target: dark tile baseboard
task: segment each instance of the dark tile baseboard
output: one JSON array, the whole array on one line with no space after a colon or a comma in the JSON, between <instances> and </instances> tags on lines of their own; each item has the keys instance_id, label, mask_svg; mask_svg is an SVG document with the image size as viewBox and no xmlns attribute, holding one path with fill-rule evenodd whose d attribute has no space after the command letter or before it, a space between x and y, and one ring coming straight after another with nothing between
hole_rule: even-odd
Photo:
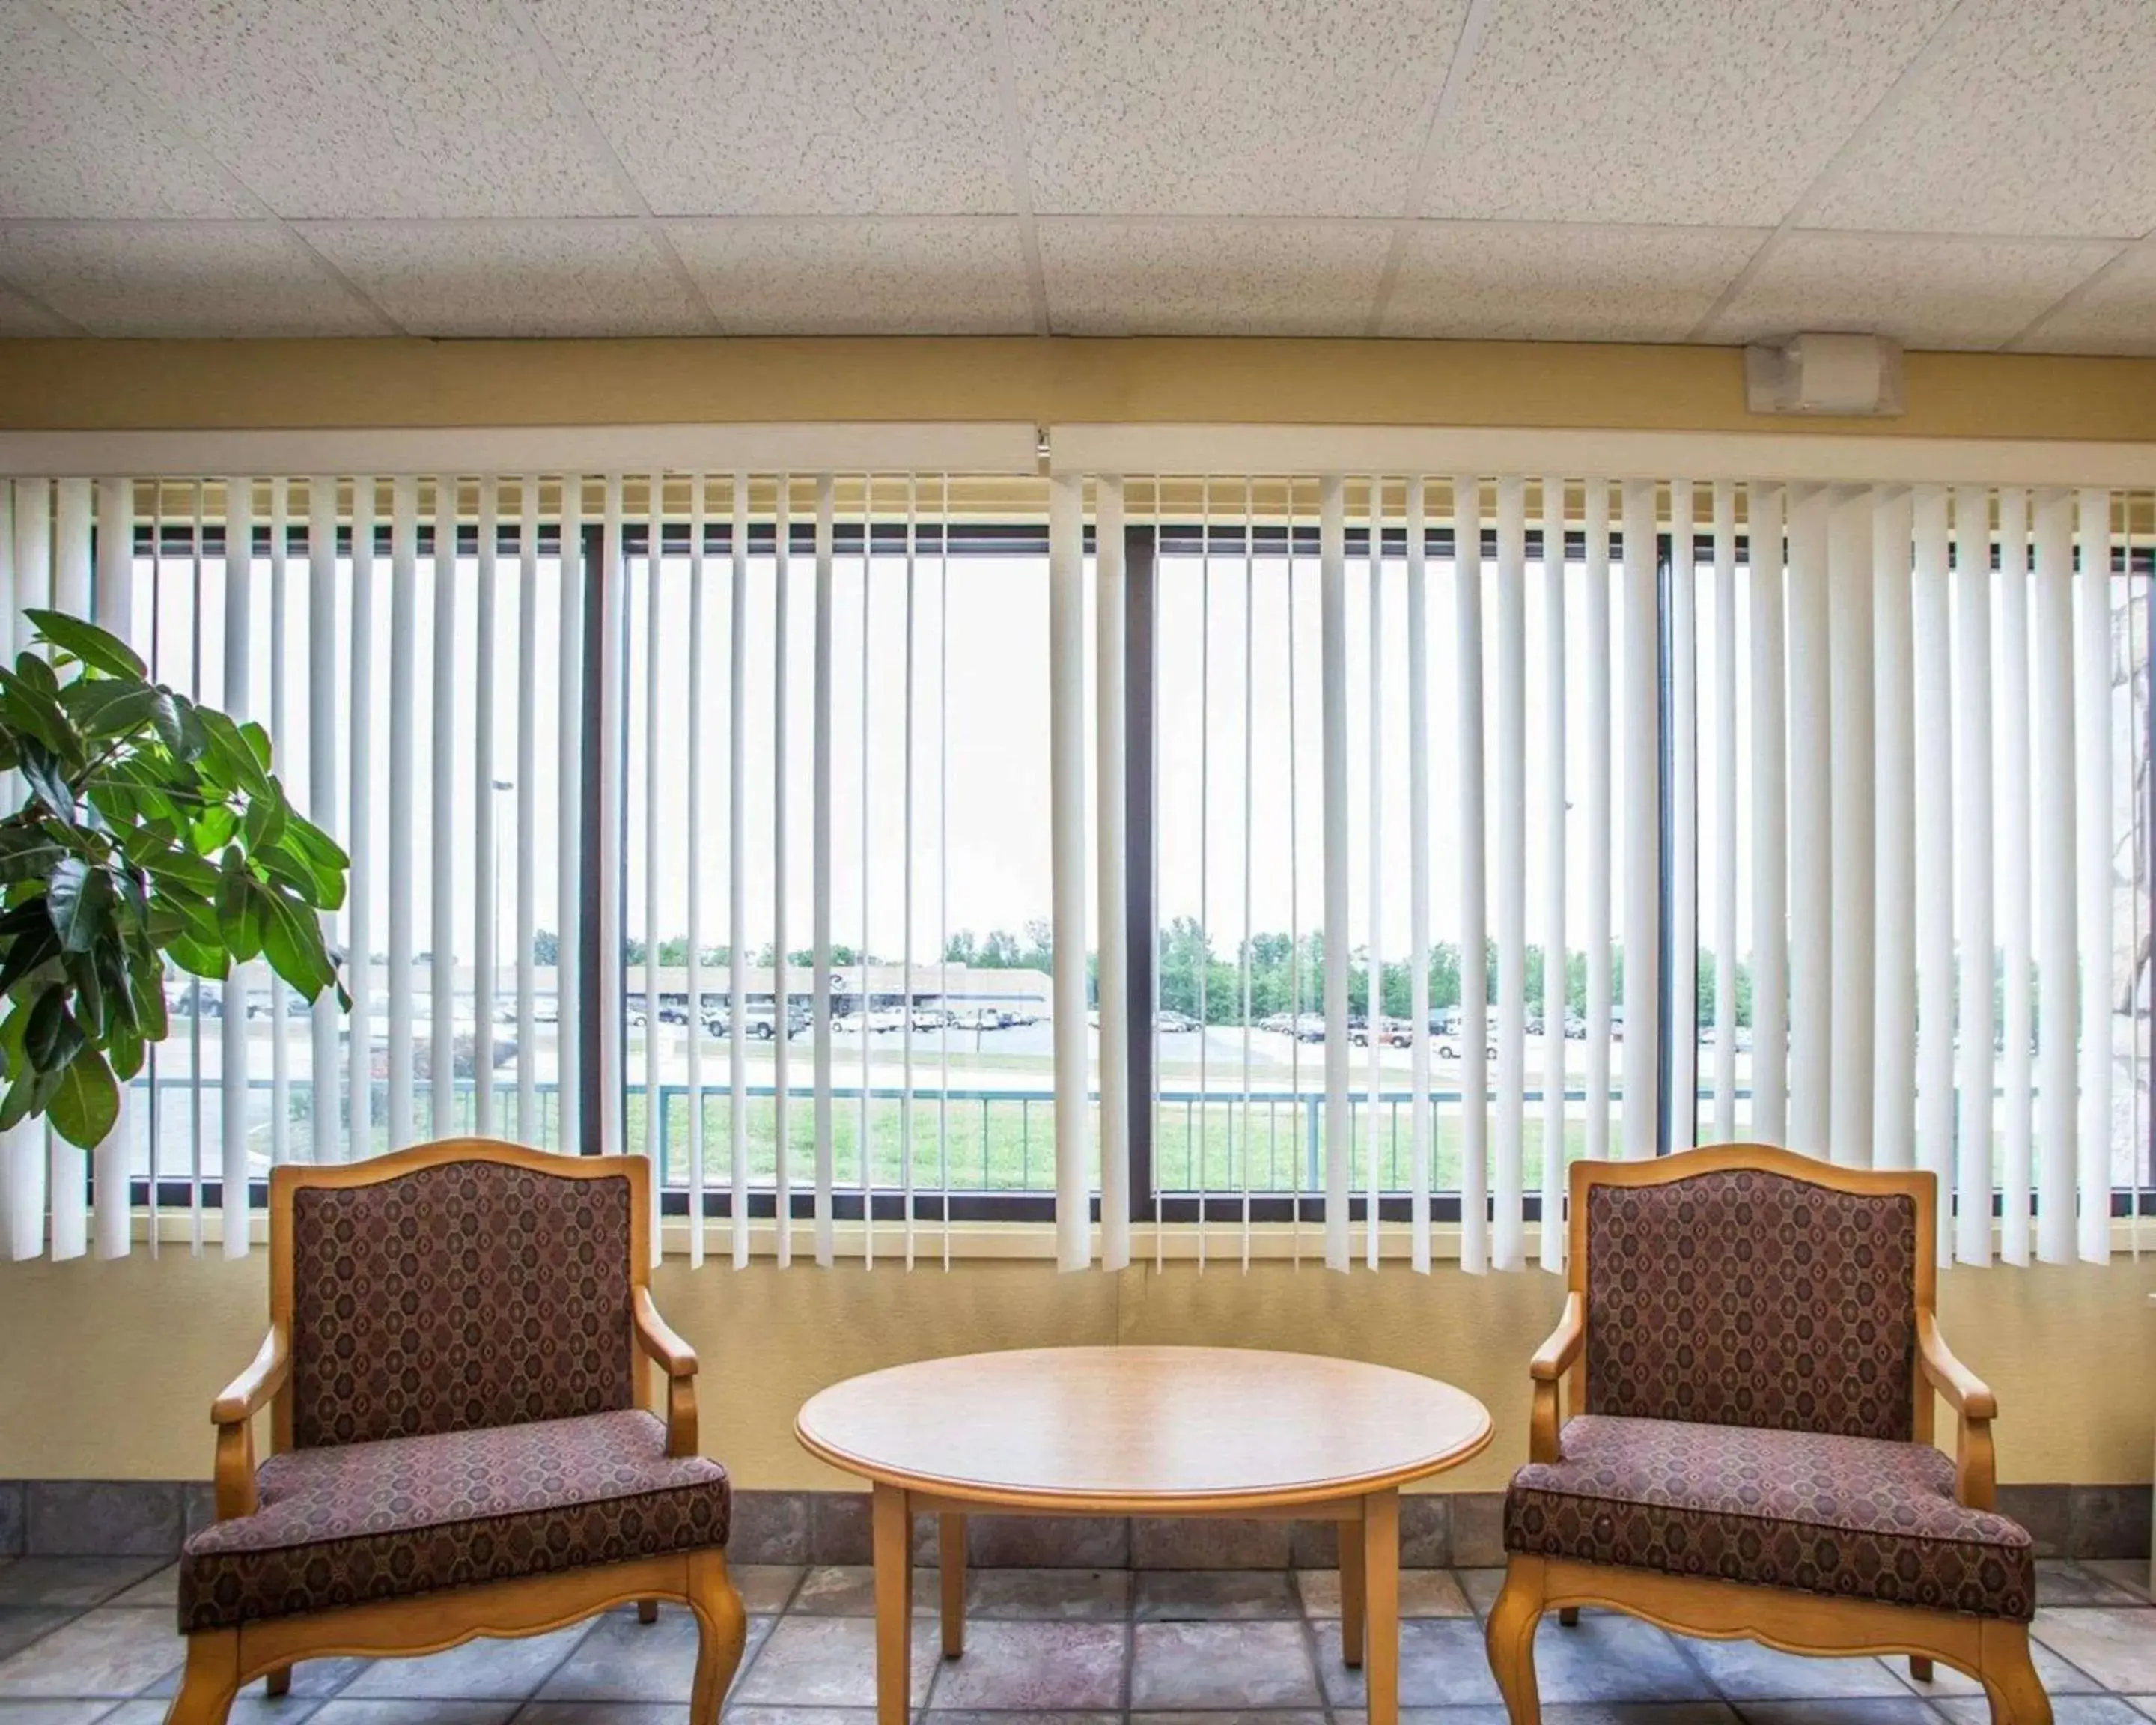
<instances>
[{"instance_id":1,"label":"dark tile baseboard","mask_svg":"<svg viewBox=\"0 0 2156 1725\"><path fill-rule=\"evenodd\" d=\"M1147 1569L1323 1568L1337 1563L1336 1528L1329 1522L983 1516L968 1518L968 1561L978 1566ZM212 1493L207 1483L190 1481L0 1481L0 1555L175 1555L187 1534L213 1518ZM870 1561L867 1494L856 1491L737 1491L730 1553L736 1563L858 1564ZM2007 1485L1999 1488L1999 1509L2029 1528L2041 1557L2141 1558L2150 1553L2150 1486ZM1402 1499L1401 1553L1404 1565L1422 1568L1495 1566L1502 1563L1500 1492L1410 1494ZM937 1562L935 1527L927 1517L916 1527L916 1562Z\"/></svg>"}]
</instances>

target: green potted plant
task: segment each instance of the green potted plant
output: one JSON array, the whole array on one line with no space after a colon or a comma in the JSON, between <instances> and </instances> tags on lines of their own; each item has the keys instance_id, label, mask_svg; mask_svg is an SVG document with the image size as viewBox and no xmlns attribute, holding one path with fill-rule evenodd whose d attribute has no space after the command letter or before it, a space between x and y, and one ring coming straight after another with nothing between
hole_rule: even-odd
<instances>
[{"instance_id":1,"label":"green potted plant","mask_svg":"<svg viewBox=\"0 0 2156 1725\"><path fill-rule=\"evenodd\" d=\"M167 1034L167 966L213 979L259 956L308 1000L330 988L349 1006L320 917L341 904L349 859L329 837L293 810L275 773L266 733L151 681L142 660L110 633L60 612L30 610L38 645L0 670L0 768L19 774L21 805L0 820L0 1130L41 1114L69 1142L93 1147L111 1130L121 1086L141 1070L148 1046Z\"/></svg>"}]
</instances>

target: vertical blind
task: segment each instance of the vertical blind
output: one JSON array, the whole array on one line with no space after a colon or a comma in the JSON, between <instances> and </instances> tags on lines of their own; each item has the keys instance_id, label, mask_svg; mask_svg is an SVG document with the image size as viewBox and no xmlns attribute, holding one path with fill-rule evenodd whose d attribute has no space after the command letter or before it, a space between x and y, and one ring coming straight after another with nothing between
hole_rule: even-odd
<instances>
[{"instance_id":1,"label":"vertical blind","mask_svg":"<svg viewBox=\"0 0 2156 1725\"><path fill-rule=\"evenodd\" d=\"M0 1221L13 1255L124 1253L135 1231L242 1252L268 1165L362 1156L454 1130L649 1156L659 1201L690 1256L941 1260L975 1221L1051 1220L1060 1264L1123 1266L1142 1227L1155 1255L1319 1251L1327 1263L1562 1268L1564 1162L1758 1137L1854 1164L1928 1168L1954 1207L1942 1253L1969 1263L2106 1256L2117 1189L2147 1180L2150 496L2118 490L1489 472L979 475L818 470L0 482L0 591L18 649L49 602L129 635L163 681L270 727L287 789L352 853L350 895L326 931L347 952L352 1010L303 1006L261 966L169 984L174 1026L95 1153L26 1125L0 1142Z\"/></svg>"}]
</instances>

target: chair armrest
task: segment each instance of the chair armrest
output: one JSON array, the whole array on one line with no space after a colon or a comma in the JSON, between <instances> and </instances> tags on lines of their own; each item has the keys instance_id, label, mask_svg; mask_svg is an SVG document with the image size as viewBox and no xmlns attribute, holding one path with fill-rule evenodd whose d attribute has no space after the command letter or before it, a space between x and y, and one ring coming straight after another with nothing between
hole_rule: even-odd
<instances>
[{"instance_id":1,"label":"chair armrest","mask_svg":"<svg viewBox=\"0 0 2156 1725\"><path fill-rule=\"evenodd\" d=\"M659 1313L648 1288L639 1286L634 1291L633 1312L637 1343L643 1353L660 1366L670 1378L694 1378L699 1368L696 1351L665 1323Z\"/></svg>"},{"instance_id":2,"label":"chair armrest","mask_svg":"<svg viewBox=\"0 0 2156 1725\"><path fill-rule=\"evenodd\" d=\"M274 1329L263 1340L254 1359L213 1402L211 1416L213 1424L223 1427L252 1418L287 1381L290 1371L290 1351L284 1332Z\"/></svg>"},{"instance_id":3,"label":"chair armrest","mask_svg":"<svg viewBox=\"0 0 2156 1725\"><path fill-rule=\"evenodd\" d=\"M1922 1369L1932 1385L1965 1420L1989 1420L1997 1416L1996 1398L1988 1386L1956 1358L1940 1335L1933 1313L1918 1313L1917 1337Z\"/></svg>"},{"instance_id":4,"label":"chair armrest","mask_svg":"<svg viewBox=\"0 0 2156 1725\"><path fill-rule=\"evenodd\" d=\"M284 1330L274 1327L264 1340L252 1362L213 1403L212 1419L218 1430L215 1450L214 1493L216 1517L222 1521L252 1514L257 1507L252 1420L288 1380L290 1367L289 1343Z\"/></svg>"},{"instance_id":5,"label":"chair armrest","mask_svg":"<svg viewBox=\"0 0 2156 1725\"><path fill-rule=\"evenodd\" d=\"M659 1365L666 1374L665 1402L667 1433L666 1453L672 1457L695 1455L699 1450L695 1378L699 1365L695 1351L663 1321L647 1288L639 1286L633 1293L634 1331L638 1348Z\"/></svg>"},{"instance_id":6,"label":"chair armrest","mask_svg":"<svg viewBox=\"0 0 2156 1725\"><path fill-rule=\"evenodd\" d=\"M1568 1294L1558 1326L1532 1357L1529 1365L1530 1376L1536 1381L1553 1383L1560 1379L1575 1361L1586 1339L1584 1295L1575 1291Z\"/></svg>"},{"instance_id":7,"label":"chair armrest","mask_svg":"<svg viewBox=\"0 0 2156 1725\"><path fill-rule=\"evenodd\" d=\"M1955 1357L1940 1336L1933 1314L1919 1312L1917 1327L1920 1368L1928 1385L1948 1400L1958 1414L1955 1497L1966 1507L1991 1511L1996 1505L1996 1462L1989 1423L1997 1414L1996 1399L1991 1390Z\"/></svg>"}]
</instances>

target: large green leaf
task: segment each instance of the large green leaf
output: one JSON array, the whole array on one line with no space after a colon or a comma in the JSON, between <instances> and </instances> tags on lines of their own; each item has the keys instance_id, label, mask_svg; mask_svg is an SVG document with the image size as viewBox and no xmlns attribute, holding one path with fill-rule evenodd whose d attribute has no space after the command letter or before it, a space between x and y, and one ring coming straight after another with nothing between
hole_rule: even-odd
<instances>
[{"instance_id":1,"label":"large green leaf","mask_svg":"<svg viewBox=\"0 0 2156 1725\"><path fill-rule=\"evenodd\" d=\"M71 855L55 865L48 879L48 903L51 922L64 951L85 952L109 923L113 893L108 873Z\"/></svg>"},{"instance_id":2,"label":"large green leaf","mask_svg":"<svg viewBox=\"0 0 2156 1725\"><path fill-rule=\"evenodd\" d=\"M150 720L156 702L156 691L147 685L134 680L82 678L62 689L59 698L62 707L86 740L101 742L134 733Z\"/></svg>"},{"instance_id":3,"label":"large green leaf","mask_svg":"<svg viewBox=\"0 0 2156 1725\"><path fill-rule=\"evenodd\" d=\"M40 637L83 662L110 675L141 680L146 676L148 670L138 656L121 640L98 626L62 612L32 608L23 614L35 627Z\"/></svg>"},{"instance_id":4,"label":"large green leaf","mask_svg":"<svg viewBox=\"0 0 2156 1725\"><path fill-rule=\"evenodd\" d=\"M62 820L72 819L75 812L75 797L59 757L40 742L25 742L19 768L26 782L48 811Z\"/></svg>"},{"instance_id":5,"label":"large green leaf","mask_svg":"<svg viewBox=\"0 0 2156 1725\"><path fill-rule=\"evenodd\" d=\"M57 984L47 988L32 1004L24 1034L23 1047L30 1064L39 1070L52 1071L69 1062L85 1039L68 1008L66 988Z\"/></svg>"},{"instance_id":6,"label":"large green leaf","mask_svg":"<svg viewBox=\"0 0 2156 1725\"><path fill-rule=\"evenodd\" d=\"M48 1117L62 1137L85 1149L93 1148L104 1141L117 1118L119 1100L117 1085L102 1053L86 1044L79 1049L59 1076L47 1109Z\"/></svg>"},{"instance_id":7,"label":"large green leaf","mask_svg":"<svg viewBox=\"0 0 2156 1725\"><path fill-rule=\"evenodd\" d=\"M336 972L327 955L314 911L275 887L257 888L264 910L264 951L275 971L310 1001L336 981Z\"/></svg>"},{"instance_id":8,"label":"large green leaf","mask_svg":"<svg viewBox=\"0 0 2156 1725\"><path fill-rule=\"evenodd\" d=\"M44 879L60 859L70 853L40 825L0 825L0 885L19 880Z\"/></svg>"}]
</instances>

